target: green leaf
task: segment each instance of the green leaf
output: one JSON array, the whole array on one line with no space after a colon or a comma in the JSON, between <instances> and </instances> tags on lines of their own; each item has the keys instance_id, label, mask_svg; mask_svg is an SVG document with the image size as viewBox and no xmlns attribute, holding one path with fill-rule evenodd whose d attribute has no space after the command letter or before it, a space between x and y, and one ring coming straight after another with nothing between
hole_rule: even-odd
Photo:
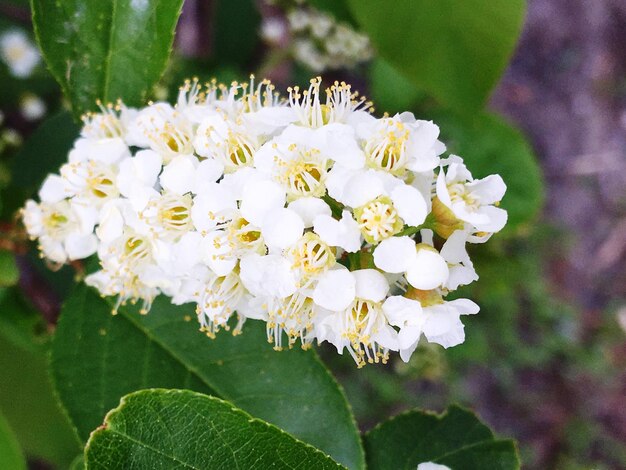
<instances>
[{"instance_id":1,"label":"green leaf","mask_svg":"<svg viewBox=\"0 0 626 470\"><path fill-rule=\"evenodd\" d=\"M43 352L49 343L50 336L47 331L47 325L41 313L35 310L31 305L27 303L18 287L11 288L0 288L0 336L3 341L9 341L14 345L25 350L33 352Z\"/></svg>"},{"instance_id":2,"label":"green leaf","mask_svg":"<svg viewBox=\"0 0 626 470\"><path fill-rule=\"evenodd\" d=\"M500 174L507 185L507 191L500 206L508 211L509 219L504 231L511 233L523 225L534 221L543 205L544 193L542 174L535 155L526 139L520 131L507 123L500 117L487 113L479 113L471 117L465 117L455 113L438 111L429 115L440 127L442 135L441 139L445 142L450 152L459 154L463 158L474 177L481 178L494 173Z\"/></svg>"},{"instance_id":3,"label":"green leaf","mask_svg":"<svg viewBox=\"0 0 626 470\"><path fill-rule=\"evenodd\" d=\"M83 0L31 0L35 32L46 63L71 102L75 117L94 109L98 98L104 102L113 102L120 98L130 106L141 105L146 94L159 79L165 68L172 47L175 26L184 0L103 0L87 2Z\"/></svg>"},{"instance_id":4,"label":"green leaf","mask_svg":"<svg viewBox=\"0 0 626 470\"><path fill-rule=\"evenodd\" d=\"M26 463L17 439L15 436L8 423L0 413L0 468L4 469L19 470L26 470Z\"/></svg>"},{"instance_id":5,"label":"green leaf","mask_svg":"<svg viewBox=\"0 0 626 470\"><path fill-rule=\"evenodd\" d=\"M13 171L13 183L21 188L34 192L48 174L53 172L58 173L60 166L67 161L68 154L79 134L80 129L73 120L70 113L65 110L43 121L26 142L14 160Z\"/></svg>"},{"instance_id":6,"label":"green leaf","mask_svg":"<svg viewBox=\"0 0 626 470\"><path fill-rule=\"evenodd\" d=\"M253 56L259 41L258 31L260 27L261 16L254 0L218 0L215 12L215 57L218 64L222 67L229 64L246 67Z\"/></svg>"},{"instance_id":7,"label":"green leaf","mask_svg":"<svg viewBox=\"0 0 626 470\"><path fill-rule=\"evenodd\" d=\"M8 341L0 333L0 369L2 376L0 383L0 409L11 426L26 455L52 463L58 468L66 468L81 449L67 420L58 406L48 374L45 350L34 351L23 349ZM0 465L1 469L12 468Z\"/></svg>"},{"instance_id":8,"label":"green leaf","mask_svg":"<svg viewBox=\"0 0 626 470\"><path fill-rule=\"evenodd\" d=\"M19 278L19 271L16 262L14 254L11 252L3 250L0 250L0 287L6 287L14 285L18 282Z\"/></svg>"},{"instance_id":9,"label":"green leaf","mask_svg":"<svg viewBox=\"0 0 626 470\"><path fill-rule=\"evenodd\" d=\"M420 100L424 98L424 94L419 90L408 80L399 73L396 69L383 59L378 58L372 64L370 70L370 77L371 97L374 103L376 110L379 115L385 112L392 114L413 109L415 104Z\"/></svg>"},{"instance_id":10,"label":"green leaf","mask_svg":"<svg viewBox=\"0 0 626 470\"><path fill-rule=\"evenodd\" d=\"M513 50L522 25L525 8L525 0L398 0L391 2L384 0L347 0L357 21L368 35L382 58L386 60L417 86L453 108L472 111L481 107L502 73Z\"/></svg>"},{"instance_id":11,"label":"green leaf","mask_svg":"<svg viewBox=\"0 0 626 470\"><path fill-rule=\"evenodd\" d=\"M267 421L329 454L337 461L351 468L362 468L364 459L358 434L348 405L340 388L313 352L296 349L281 353L273 351L266 338L262 322L247 321L242 335L233 336L223 330L213 341L199 332L192 305L175 307L164 297L156 298L149 315L140 315L137 308L121 308L119 315L111 316L111 306L92 290L81 285L67 301L58 324L52 351L52 367L58 393L83 441L100 422L106 411L115 406L123 395L142 388L186 388L226 399L254 416Z\"/></svg>"},{"instance_id":12,"label":"green leaf","mask_svg":"<svg viewBox=\"0 0 626 470\"><path fill-rule=\"evenodd\" d=\"M106 415L105 423L92 434L85 449L86 468L114 469L133 468L137 469L174 468L204 469L211 468L264 470L268 468L285 469L307 468L314 469L336 469L343 468L320 451L295 439L279 429L246 413L219 399L186 390L164 390L155 389L137 392L123 397L119 406Z\"/></svg>"},{"instance_id":13,"label":"green leaf","mask_svg":"<svg viewBox=\"0 0 626 470\"><path fill-rule=\"evenodd\" d=\"M519 469L520 464L515 444L512 440L496 440L488 427L481 423L473 413L453 405L442 415L436 415L415 410L397 416L379 425L366 434L364 441L369 470L382 470L415 469L419 463L432 462L448 466L453 469L476 470L510 470Z\"/></svg>"}]
</instances>

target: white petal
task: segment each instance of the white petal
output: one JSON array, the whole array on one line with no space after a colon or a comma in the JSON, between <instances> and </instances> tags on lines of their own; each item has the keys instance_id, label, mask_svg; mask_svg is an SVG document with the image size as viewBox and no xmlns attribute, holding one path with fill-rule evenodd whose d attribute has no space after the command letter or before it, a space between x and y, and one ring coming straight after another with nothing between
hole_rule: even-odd
<instances>
[{"instance_id":1,"label":"white petal","mask_svg":"<svg viewBox=\"0 0 626 470\"><path fill-rule=\"evenodd\" d=\"M200 162L196 169L194 188L194 193L201 193L206 184L212 182L216 182L223 174L224 168L223 164L213 159L207 159L201 162Z\"/></svg>"},{"instance_id":2,"label":"white petal","mask_svg":"<svg viewBox=\"0 0 626 470\"><path fill-rule=\"evenodd\" d=\"M473 182L467 184L469 190L480 199L481 204L492 204L501 200L506 192L507 187L500 175L491 175L482 179L473 181Z\"/></svg>"},{"instance_id":3,"label":"white petal","mask_svg":"<svg viewBox=\"0 0 626 470\"><path fill-rule=\"evenodd\" d=\"M415 242L407 236L391 237L384 240L375 248L373 255L375 266L388 273L401 273L406 272L409 266L417 255Z\"/></svg>"},{"instance_id":4,"label":"white petal","mask_svg":"<svg viewBox=\"0 0 626 470\"><path fill-rule=\"evenodd\" d=\"M64 242L66 251L69 259L74 260L87 258L96 252L98 245L97 237L93 234L83 235L73 233L68 235Z\"/></svg>"},{"instance_id":5,"label":"white petal","mask_svg":"<svg viewBox=\"0 0 626 470\"><path fill-rule=\"evenodd\" d=\"M401 353L401 357L404 362L408 362L408 360L416 348L422 333L422 327L417 325L410 325L402 328L401 329L398 336L398 340Z\"/></svg>"},{"instance_id":6,"label":"white petal","mask_svg":"<svg viewBox=\"0 0 626 470\"><path fill-rule=\"evenodd\" d=\"M39 191L39 197L42 202L51 203L55 203L64 199L68 196L66 180L59 176L54 174L50 174L45 179Z\"/></svg>"},{"instance_id":7,"label":"white petal","mask_svg":"<svg viewBox=\"0 0 626 470\"><path fill-rule=\"evenodd\" d=\"M280 255L271 255L263 256L256 254L252 254L241 259L240 264L240 277L245 287L254 295L263 297L264 296L283 298L293 294L297 289L296 278L289 261Z\"/></svg>"},{"instance_id":8,"label":"white petal","mask_svg":"<svg viewBox=\"0 0 626 470\"><path fill-rule=\"evenodd\" d=\"M111 138L109 139L89 140L89 144L87 150L89 159L99 161L108 164L113 164L130 155L129 149L121 138Z\"/></svg>"},{"instance_id":9,"label":"white petal","mask_svg":"<svg viewBox=\"0 0 626 470\"><path fill-rule=\"evenodd\" d=\"M343 192L347 182L350 178L356 174L356 171L345 168L340 165L336 164L328 173L325 184L327 189L328 195L339 202L342 198Z\"/></svg>"},{"instance_id":10,"label":"white petal","mask_svg":"<svg viewBox=\"0 0 626 470\"><path fill-rule=\"evenodd\" d=\"M469 233L462 230L455 230L449 237L444 244L440 253L448 263L455 264L461 263L468 259L468 255L465 246Z\"/></svg>"},{"instance_id":11,"label":"white petal","mask_svg":"<svg viewBox=\"0 0 626 470\"><path fill-rule=\"evenodd\" d=\"M108 203L101 209L99 217L100 221L96 233L100 240L105 243L109 243L123 235L124 221L122 214L116 204Z\"/></svg>"},{"instance_id":12,"label":"white petal","mask_svg":"<svg viewBox=\"0 0 626 470\"><path fill-rule=\"evenodd\" d=\"M343 192L339 201L351 207L359 207L374 199L380 195L385 193L383 181L374 171L369 171L365 172L360 172L351 177L347 182L344 188Z\"/></svg>"},{"instance_id":13,"label":"white petal","mask_svg":"<svg viewBox=\"0 0 626 470\"><path fill-rule=\"evenodd\" d=\"M475 223L474 226L480 231L492 233L500 231L506 224L508 217L508 213L503 209L492 206L481 206L478 212L481 215L486 217L489 221L482 223Z\"/></svg>"},{"instance_id":14,"label":"white petal","mask_svg":"<svg viewBox=\"0 0 626 470\"><path fill-rule=\"evenodd\" d=\"M468 299L460 298L462 299L458 299L446 302L446 305L450 307L455 309L460 315L471 314L476 314L479 312L480 308L476 303Z\"/></svg>"},{"instance_id":15,"label":"white petal","mask_svg":"<svg viewBox=\"0 0 626 470\"><path fill-rule=\"evenodd\" d=\"M439 253L423 248L418 251L416 256L411 262L406 273L406 277L409 284L417 289L424 290L429 290L434 289L442 285L447 281L449 274L449 269L447 263Z\"/></svg>"},{"instance_id":16,"label":"white petal","mask_svg":"<svg viewBox=\"0 0 626 470\"><path fill-rule=\"evenodd\" d=\"M452 203L450 195L447 186L446 177L443 168L441 168L437 178L436 189L436 195L439 200L447 207L451 209L452 207Z\"/></svg>"},{"instance_id":17,"label":"white petal","mask_svg":"<svg viewBox=\"0 0 626 470\"><path fill-rule=\"evenodd\" d=\"M361 233L357 223L348 211L344 211L342 215L342 219L339 221L327 215L320 215L315 218L314 223L314 230L320 237L323 241L332 246L338 246L349 252L355 252L359 250L361 246Z\"/></svg>"},{"instance_id":18,"label":"white petal","mask_svg":"<svg viewBox=\"0 0 626 470\"><path fill-rule=\"evenodd\" d=\"M225 174L219 184L229 189L237 200L242 200L244 189L255 182L264 180L267 178L262 173L255 169L250 167L244 167L232 173Z\"/></svg>"},{"instance_id":19,"label":"white petal","mask_svg":"<svg viewBox=\"0 0 626 470\"><path fill-rule=\"evenodd\" d=\"M217 183L211 182L204 184L203 190L194 198L191 213L192 220L196 229L201 232L213 230L217 224L222 223L228 220L236 210L237 206L234 196L227 187Z\"/></svg>"},{"instance_id":20,"label":"white petal","mask_svg":"<svg viewBox=\"0 0 626 470\"><path fill-rule=\"evenodd\" d=\"M424 318L422 314L422 308L420 302L403 296L391 296L385 300L382 306L384 312L390 324L395 326L402 327L409 325L420 326L424 323Z\"/></svg>"},{"instance_id":21,"label":"white petal","mask_svg":"<svg viewBox=\"0 0 626 470\"><path fill-rule=\"evenodd\" d=\"M327 203L322 200L322 199L314 197L303 197L291 202L288 206L288 208L296 212L300 216L304 223L306 228L312 227L315 219L318 215L324 215L331 216L331 210Z\"/></svg>"},{"instance_id":22,"label":"white petal","mask_svg":"<svg viewBox=\"0 0 626 470\"><path fill-rule=\"evenodd\" d=\"M269 248L273 248L284 249L296 243L302 236L304 229L304 223L300 217L295 211L285 208L272 209L267 213L261 226L263 238Z\"/></svg>"},{"instance_id":23,"label":"white petal","mask_svg":"<svg viewBox=\"0 0 626 470\"><path fill-rule=\"evenodd\" d=\"M395 187L391 192L390 196L399 215L408 226L418 226L422 224L426 218L427 214L427 204L422 195L416 188L405 184L402 184Z\"/></svg>"},{"instance_id":24,"label":"white petal","mask_svg":"<svg viewBox=\"0 0 626 470\"><path fill-rule=\"evenodd\" d=\"M345 309L352 303L355 298L356 292L356 281L354 276L346 268L331 270L322 275L313 293L313 299L316 304L331 311L340 311Z\"/></svg>"},{"instance_id":25,"label":"white petal","mask_svg":"<svg viewBox=\"0 0 626 470\"><path fill-rule=\"evenodd\" d=\"M275 182L267 180L252 182L243 189L243 195L240 209L242 214L245 219L254 225L261 226L265 215L271 210L278 208L283 208L285 203L285 192L283 188Z\"/></svg>"},{"instance_id":26,"label":"white petal","mask_svg":"<svg viewBox=\"0 0 626 470\"><path fill-rule=\"evenodd\" d=\"M340 165L345 168L354 169L358 169L363 167L365 162L365 154L358 146L353 128L345 124L337 123L333 123L324 126L316 130L316 136L322 143L322 151Z\"/></svg>"},{"instance_id":27,"label":"white petal","mask_svg":"<svg viewBox=\"0 0 626 470\"><path fill-rule=\"evenodd\" d=\"M180 195L190 192L194 189L195 176L197 161L195 157L187 155L178 155L171 160L169 164L165 166L161 175L160 180L161 186L165 189L174 193Z\"/></svg>"},{"instance_id":28,"label":"white petal","mask_svg":"<svg viewBox=\"0 0 626 470\"><path fill-rule=\"evenodd\" d=\"M375 269L362 269L351 272L356 281L356 297L361 299L368 300L375 302L380 302L385 298L389 290L389 284L385 276Z\"/></svg>"}]
</instances>

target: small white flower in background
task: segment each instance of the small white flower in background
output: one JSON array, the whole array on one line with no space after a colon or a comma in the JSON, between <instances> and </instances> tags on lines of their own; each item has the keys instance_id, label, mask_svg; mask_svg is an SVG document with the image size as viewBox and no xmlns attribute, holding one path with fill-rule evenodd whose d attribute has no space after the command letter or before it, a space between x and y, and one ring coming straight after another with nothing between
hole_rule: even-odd
<instances>
[{"instance_id":1,"label":"small white flower in background","mask_svg":"<svg viewBox=\"0 0 626 470\"><path fill-rule=\"evenodd\" d=\"M449 467L444 465L438 464L431 462L427 462L423 463L419 463L416 470L453 470Z\"/></svg>"},{"instance_id":2,"label":"small white flower in background","mask_svg":"<svg viewBox=\"0 0 626 470\"><path fill-rule=\"evenodd\" d=\"M10 72L16 77L21 78L26 78L30 76L35 68L39 63L41 59L39 52L35 45L23 31L17 30L14 30L3 33L0 37L0 55L9 68Z\"/></svg>"},{"instance_id":3,"label":"small white flower in background","mask_svg":"<svg viewBox=\"0 0 626 470\"><path fill-rule=\"evenodd\" d=\"M260 36L265 42L271 45L279 45L286 37L288 33L287 25L283 19L273 16L274 17L265 18L261 24Z\"/></svg>"},{"instance_id":4,"label":"small white flower in background","mask_svg":"<svg viewBox=\"0 0 626 470\"><path fill-rule=\"evenodd\" d=\"M38 241L42 255L57 265L97 254L102 269L86 277L86 282L107 296L117 297L116 309L128 302L141 302L141 313L147 313L156 295L167 295L175 305L194 303L201 331L212 337L223 329L239 334L247 320L265 321L268 341L278 350L299 343L305 348L327 340L341 353L346 349L359 367L371 362L386 362L394 350L407 362L421 340L448 348L464 342L465 334L461 316L478 313L479 307L469 299L446 300L447 294L478 279L466 246L483 242L504 225L506 212L496 206L506 188L497 175L475 181L459 157L440 158L446 147L438 140L439 128L432 122L417 120L410 112L378 119L368 113L372 105L344 83L335 83L324 91L318 77L306 89L290 88L287 100L280 100L269 81L202 86L196 81L186 81L179 94L177 104L157 103L138 110L119 104L100 106L102 112L85 116L85 126L58 175L49 175L38 194L40 202L28 201L22 215L28 234ZM325 18L310 19L318 34L334 27Z\"/></svg>"},{"instance_id":5,"label":"small white flower in background","mask_svg":"<svg viewBox=\"0 0 626 470\"><path fill-rule=\"evenodd\" d=\"M351 68L372 58L372 49L368 37L360 33L349 25L338 21L333 17L310 6L303 7L299 6L288 11L286 16L289 32L293 38L292 47L293 58L315 72L320 72L329 69ZM262 38L268 33L264 26L262 32ZM272 31L272 37L278 33ZM266 39L268 43L273 44L273 42Z\"/></svg>"},{"instance_id":6,"label":"small white flower in background","mask_svg":"<svg viewBox=\"0 0 626 470\"><path fill-rule=\"evenodd\" d=\"M28 94L23 96L19 103L21 113L24 118L29 121L34 121L38 120L44 116L47 110L45 102L40 98L32 94Z\"/></svg>"}]
</instances>

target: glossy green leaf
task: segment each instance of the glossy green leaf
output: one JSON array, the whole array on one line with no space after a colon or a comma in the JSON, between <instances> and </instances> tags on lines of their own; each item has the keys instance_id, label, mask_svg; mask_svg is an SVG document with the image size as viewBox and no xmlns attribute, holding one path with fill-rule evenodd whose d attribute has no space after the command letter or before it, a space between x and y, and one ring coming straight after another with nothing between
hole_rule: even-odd
<instances>
[{"instance_id":1,"label":"glossy green leaf","mask_svg":"<svg viewBox=\"0 0 626 470\"><path fill-rule=\"evenodd\" d=\"M338 469L343 468L320 451L295 439L285 432L234 407L229 403L216 398L185 390L170 390L154 389L137 392L123 397L120 405L108 414L103 425L92 434L85 448L86 468L91 469L105 469L110 470L131 468L140 469L169 468L205 469L211 468L263 470L268 468L285 469Z\"/></svg>"},{"instance_id":2,"label":"glossy green leaf","mask_svg":"<svg viewBox=\"0 0 626 470\"><path fill-rule=\"evenodd\" d=\"M471 117L464 117L458 114L440 111L428 115L440 126L442 138L450 151L463 157L474 178L481 178L494 173L500 174L507 185L507 191L500 206L508 211L509 219L504 231L511 233L523 225L534 221L543 204L544 197L543 180L540 167L533 151L523 134L496 115L485 113L479 113Z\"/></svg>"},{"instance_id":3,"label":"glossy green leaf","mask_svg":"<svg viewBox=\"0 0 626 470\"><path fill-rule=\"evenodd\" d=\"M165 297L156 299L149 315L140 315L137 308L121 308L119 315L111 316L111 306L90 289L81 285L65 304L57 329L52 352L52 367L58 393L83 441L101 421L106 411L114 407L122 396L138 389L155 387L184 388L215 395L227 400L256 417L267 421L329 454L337 461L351 468L362 468L364 460L358 434L348 405L340 388L312 351L293 350L280 353L273 351L266 339L264 326L261 322L247 321L242 335L233 336L223 330L213 341L199 332L193 306L173 307Z\"/></svg>"},{"instance_id":4,"label":"glossy green leaf","mask_svg":"<svg viewBox=\"0 0 626 470\"><path fill-rule=\"evenodd\" d=\"M0 468L14 470L26 470L26 463L18 442L8 423L0 413Z\"/></svg>"},{"instance_id":5,"label":"glossy green leaf","mask_svg":"<svg viewBox=\"0 0 626 470\"><path fill-rule=\"evenodd\" d=\"M444 103L456 109L473 110L481 107L502 73L514 48L523 21L525 6L524 0L396 0L392 2L385 0L347 0L357 21L369 36L379 55L403 73L406 78Z\"/></svg>"},{"instance_id":6,"label":"glossy green leaf","mask_svg":"<svg viewBox=\"0 0 626 470\"><path fill-rule=\"evenodd\" d=\"M0 287L6 287L15 285L19 279L19 271L16 262L14 254L11 252L3 250L0 250Z\"/></svg>"},{"instance_id":7,"label":"glossy green leaf","mask_svg":"<svg viewBox=\"0 0 626 470\"><path fill-rule=\"evenodd\" d=\"M184 0L102 0L86 2L82 0L31 0L35 32L46 63L70 100L76 116L95 108L98 98L104 102L113 102L120 98L128 105L139 105L164 71L172 47L175 26Z\"/></svg>"},{"instance_id":8,"label":"glossy green leaf","mask_svg":"<svg viewBox=\"0 0 626 470\"><path fill-rule=\"evenodd\" d=\"M368 470L395 470L406 469L414 470L419 463L432 462L447 466L453 469L474 470L512 470L519 469L520 464L515 444L512 440L497 440L487 426L480 422L472 412L453 406L443 415L436 415L415 410L397 416L379 425L366 434L364 441L367 456Z\"/></svg>"}]
</instances>

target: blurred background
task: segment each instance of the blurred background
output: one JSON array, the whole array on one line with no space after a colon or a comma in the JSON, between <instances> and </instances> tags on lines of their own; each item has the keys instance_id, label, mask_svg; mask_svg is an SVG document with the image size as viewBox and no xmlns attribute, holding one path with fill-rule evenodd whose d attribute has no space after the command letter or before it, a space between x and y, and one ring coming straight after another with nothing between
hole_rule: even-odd
<instances>
[{"instance_id":1,"label":"blurred background","mask_svg":"<svg viewBox=\"0 0 626 470\"><path fill-rule=\"evenodd\" d=\"M518 439L525 469L626 469L626 4L623 0L529 0L518 44L484 111L472 112L443 103L429 88L416 85L397 64L391 64L352 17L331 1L186 0L177 29L175 48L167 72L151 94L154 100L173 100L184 78L246 80L251 72L272 79L282 92L291 83L307 84L310 78L320 74L326 83L343 79L376 103L376 113L412 110L418 118L435 119L450 150L462 154L476 177L500 172L510 188L503 205L510 213L510 225L485 246L476 246L472 254L481 281L461 294L477 300L482 312L466 321L467 342L447 351L436 345L423 345L408 365L395 358L388 364L356 369L350 357L340 357L322 347L321 354L345 388L362 429L412 406L442 411L452 401L474 408L499 434ZM58 85L46 70L35 44L27 0L1 0L0 13L0 409L36 468L66 468L78 450L65 418L56 405L46 370L46 353L62 300L80 266L67 267L53 275L39 259L16 220L16 212L47 174L61 163L79 128L67 111Z\"/></svg>"}]
</instances>

